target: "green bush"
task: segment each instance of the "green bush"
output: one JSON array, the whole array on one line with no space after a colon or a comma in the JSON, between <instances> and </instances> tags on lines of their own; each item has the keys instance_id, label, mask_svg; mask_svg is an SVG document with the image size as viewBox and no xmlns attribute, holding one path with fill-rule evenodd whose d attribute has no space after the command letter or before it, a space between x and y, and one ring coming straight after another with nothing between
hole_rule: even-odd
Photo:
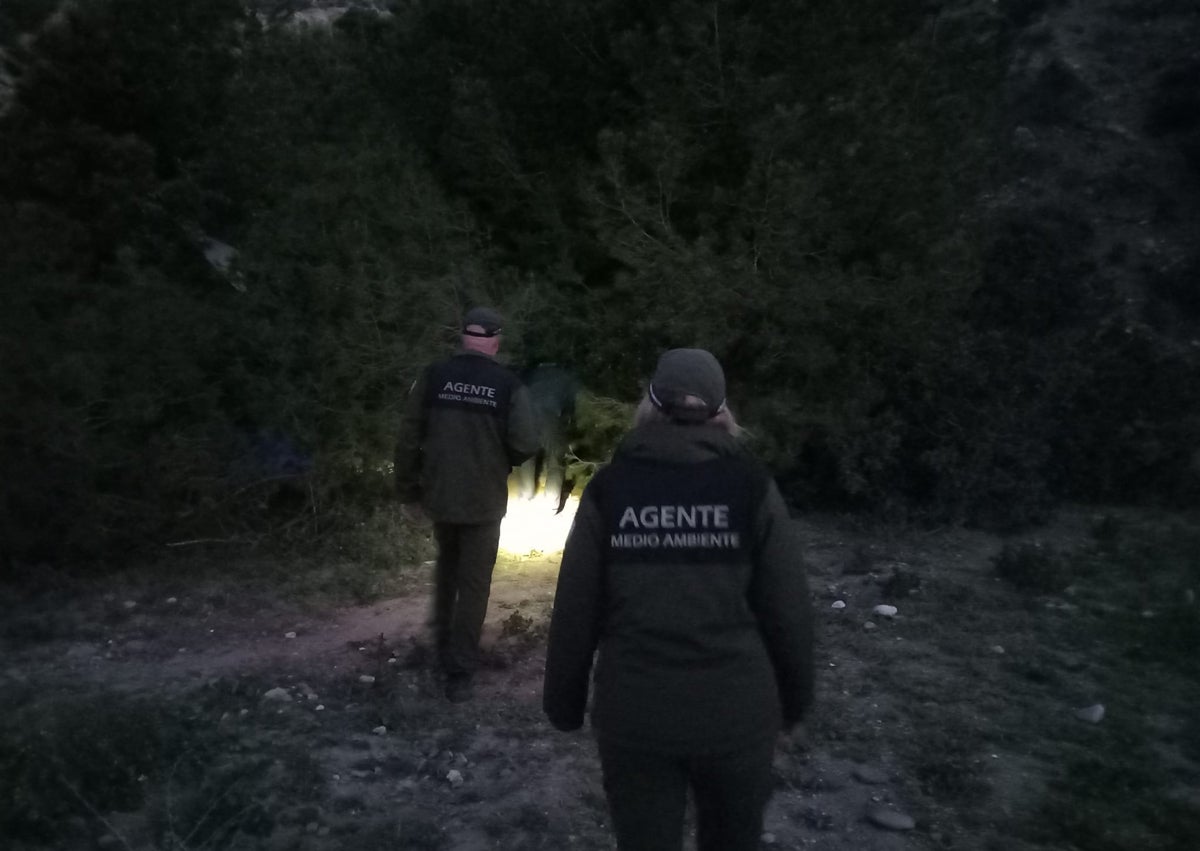
<instances>
[{"instance_id":1,"label":"green bush","mask_svg":"<svg viewBox=\"0 0 1200 851\"><path fill-rule=\"evenodd\" d=\"M0 550L21 560L93 558L177 540L293 540L351 529L379 498L399 408L416 371L451 345L463 306L491 302L510 315L508 353L565 363L601 403L574 437L580 475L605 460L659 353L668 346L707 346L726 364L732 405L797 505L875 510L895 517L1011 528L1042 521L1060 498L1195 501L1200 480L1188 467L1200 439L1200 382L1194 357L1125 319L1089 264L1094 236L1087 222L1057 206L985 215L977 200L1036 164L1005 146L1004 82L1017 30L1054 5L1027 0L959 9L868 0L834 4L487 0L406 3L388 16L346 14L333 28L277 29L233 2L165 5L148 0L83 0L11 47L17 98L0 120L0 468ZM1080 105L1090 94L1059 67L1031 111ZM1179 277L1158 282L1162 315L1192 304ZM1177 100L1172 76L1151 108L1163 134L1191 132L1164 120ZM18 27L37 27L43 12L30 0L4 11Z\"/></svg>"},{"instance_id":2,"label":"green bush","mask_svg":"<svg viewBox=\"0 0 1200 851\"><path fill-rule=\"evenodd\" d=\"M1070 561L1052 548L1039 543L1028 543L1016 545L1006 545L992 561L998 576L1020 589L1040 593L1051 593L1061 591L1071 584L1074 576Z\"/></svg>"}]
</instances>

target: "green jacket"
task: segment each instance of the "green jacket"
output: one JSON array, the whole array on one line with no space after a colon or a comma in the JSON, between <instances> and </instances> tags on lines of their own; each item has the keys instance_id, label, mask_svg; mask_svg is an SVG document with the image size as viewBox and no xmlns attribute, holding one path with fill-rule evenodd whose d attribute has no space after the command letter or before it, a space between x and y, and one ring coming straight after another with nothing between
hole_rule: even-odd
<instances>
[{"instance_id":1,"label":"green jacket","mask_svg":"<svg viewBox=\"0 0 1200 851\"><path fill-rule=\"evenodd\" d=\"M663 424L638 427L623 440L612 463L593 478L585 491L562 560L549 639L543 696L545 713L558 729L573 730L582 725L596 650L592 723L600 737L626 746L677 753L731 750L791 727L801 719L812 700L813 678L811 605L797 532L772 478L722 430L711 426Z\"/></svg>"},{"instance_id":2,"label":"green jacket","mask_svg":"<svg viewBox=\"0 0 1200 851\"><path fill-rule=\"evenodd\" d=\"M397 494L403 502L419 501L435 522L471 524L497 522L507 513L507 480L512 467L521 463L538 449L539 434L527 391L513 372L484 354L462 352L429 366L412 386L401 422L395 461Z\"/></svg>"}]
</instances>

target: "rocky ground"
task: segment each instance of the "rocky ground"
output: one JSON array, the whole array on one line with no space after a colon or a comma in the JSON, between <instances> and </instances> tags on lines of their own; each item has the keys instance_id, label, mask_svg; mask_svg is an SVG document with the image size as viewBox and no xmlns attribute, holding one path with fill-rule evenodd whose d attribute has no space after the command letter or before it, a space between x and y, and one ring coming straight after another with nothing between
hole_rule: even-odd
<instances>
[{"instance_id":1,"label":"rocky ground","mask_svg":"<svg viewBox=\"0 0 1200 851\"><path fill-rule=\"evenodd\" d=\"M498 568L484 642L487 662L475 700L458 706L442 698L425 643L429 565L408 568L406 591L366 605L334 608L255 582L253 560L202 579L128 581L122 586L8 598L3 636L0 824L18 849L429 849L613 848L591 736L558 734L540 716L540 683L557 557L505 557ZM920 533L861 529L837 520L806 519L818 648L820 702L799 741L776 754L777 789L767 813L763 847L845 849L1183 848L1200 822L1200 727L1191 711L1200 693L1195 677L1168 677L1173 656L1157 653L1177 632L1132 633L1183 623L1183 639L1200 635L1189 568L1164 556L1183 532L1163 521L1074 513L1037 535L1038 549L1056 558L998 579L996 555L1021 543L963 531ZM1112 523L1127 553L1156 540L1159 569L1153 577L1131 575L1116 556L1097 568L1098 540ZM1129 809L1116 816L1106 800L1119 792ZM1014 588L1042 580L1056 592Z\"/></svg>"}]
</instances>

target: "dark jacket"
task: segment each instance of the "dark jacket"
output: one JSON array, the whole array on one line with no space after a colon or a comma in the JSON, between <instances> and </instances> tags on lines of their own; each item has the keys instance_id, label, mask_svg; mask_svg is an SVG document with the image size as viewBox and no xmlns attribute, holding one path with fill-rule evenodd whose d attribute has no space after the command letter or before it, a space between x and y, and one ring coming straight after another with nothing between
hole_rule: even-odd
<instances>
[{"instance_id":1,"label":"dark jacket","mask_svg":"<svg viewBox=\"0 0 1200 851\"><path fill-rule=\"evenodd\" d=\"M434 521L466 524L496 522L507 512L507 479L512 467L519 464L537 450L539 435L527 392L513 372L484 354L463 352L429 366L413 385L402 419L395 464L398 497L406 502L419 500Z\"/></svg>"},{"instance_id":2,"label":"dark jacket","mask_svg":"<svg viewBox=\"0 0 1200 851\"><path fill-rule=\"evenodd\" d=\"M719 427L662 423L638 427L624 439L611 463L585 489L562 562L550 631L544 687L544 708L553 725L565 731L582 726L594 653L598 650L592 723L601 738L632 747L679 753L730 750L797 724L811 702L813 686L811 605L795 527L771 477Z\"/></svg>"}]
</instances>

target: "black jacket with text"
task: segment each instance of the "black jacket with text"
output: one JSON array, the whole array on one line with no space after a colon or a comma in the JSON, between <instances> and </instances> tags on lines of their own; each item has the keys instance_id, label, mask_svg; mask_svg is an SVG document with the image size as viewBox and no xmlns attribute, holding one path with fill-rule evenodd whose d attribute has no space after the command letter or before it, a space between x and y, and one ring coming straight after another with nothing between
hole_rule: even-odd
<instances>
[{"instance_id":1,"label":"black jacket with text","mask_svg":"<svg viewBox=\"0 0 1200 851\"><path fill-rule=\"evenodd\" d=\"M511 468L535 453L540 438L527 390L512 371L484 354L463 352L429 366L412 387L401 424L395 462L398 498L406 502L419 500L435 522L473 524L499 521L506 514L508 494L507 481Z\"/></svg>"},{"instance_id":2,"label":"black jacket with text","mask_svg":"<svg viewBox=\"0 0 1200 851\"><path fill-rule=\"evenodd\" d=\"M673 753L726 751L790 728L801 719L813 697L811 604L796 530L772 478L719 427L659 423L638 427L625 438L612 461L587 486L563 556L551 625L544 685L544 708L553 725L566 731L583 724L593 660L596 654L592 722L598 736L621 745Z\"/></svg>"}]
</instances>

